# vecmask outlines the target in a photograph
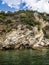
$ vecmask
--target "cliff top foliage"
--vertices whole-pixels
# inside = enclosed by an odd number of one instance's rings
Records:
[[[20,23],[26,24],[30,26],[38,26],[38,30],[40,30],[41,26],[41,23],[40,22],[36,20],[36,16],[37,17],[40,19],[41,18],[46,21],[49,22],[49,14],[44,13],[40,13],[36,11],[32,11],[28,10],[24,11],[25,10],[23,10],[16,12],[12,12],[8,11],[7,13],[3,11],[0,12],[0,35],[4,35],[8,32],[9,32],[13,29],[17,29],[17,27],[16,26]]]

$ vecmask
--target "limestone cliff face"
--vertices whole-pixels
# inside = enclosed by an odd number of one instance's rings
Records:
[[[3,12],[0,13],[0,49],[23,49],[27,48],[30,49],[28,48],[34,49],[38,49],[49,48],[49,15],[45,13],[41,13],[30,11],[21,11],[12,13],[11,12],[5,13],[3,15]]]
[[[36,49],[40,49],[48,47],[49,43],[48,39],[45,40],[44,38],[44,34],[42,30],[42,28],[39,32],[38,29],[36,26],[32,27],[32,30],[28,29],[26,24],[25,26],[21,24],[20,23],[17,27],[17,31],[16,29],[12,29],[9,33],[7,33],[4,39],[0,39],[0,49],[23,49],[27,48]]]

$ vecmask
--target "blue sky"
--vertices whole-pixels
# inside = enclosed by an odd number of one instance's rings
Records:
[[[0,10],[7,11],[13,11],[24,10],[28,9],[29,10],[37,10],[39,12],[44,12],[49,13],[49,0],[0,0]]]
[[[0,0],[0,10],[5,11],[15,11],[17,9],[9,7],[7,4],[2,4],[2,0]]]
[[[3,10],[3,11],[18,11],[18,10],[26,10],[27,9],[28,10],[28,7],[27,6],[25,8],[23,8],[27,4],[24,2],[22,3],[21,1],[19,5],[19,9],[17,8],[18,6],[15,5],[15,7],[12,7],[7,4],[8,2],[7,3],[5,2],[5,3],[3,3],[4,1],[0,0],[0,10]],[[16,8],[15,8],[16,7]]]

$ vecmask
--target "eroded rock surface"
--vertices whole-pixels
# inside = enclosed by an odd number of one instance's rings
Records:
[[[38,28],[36,27],[32,27],[32,30],[28,29],[26,25],[25,26],[20,24],[17,26],[17,31],[16,29],[12,29],[11,32],[7,33],[5,38],[1,40],[0,38],[0,49],[23,49],[27,48],[30,49],[28,48],[35,49],[40,49],[45,48],[49,46],[49,40],[48,39],[44,39],[44,34],[42,30],[38,31]],[[23,26],[23,30],[22,28]],[[24,29],[24,27],[25,27],[25,28]]]

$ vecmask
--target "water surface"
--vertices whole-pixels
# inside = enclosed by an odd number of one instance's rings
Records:
[[[0,51],[0,65],[49,65],[49,50],[39,50],[41,51],[33,50],[10,50],[6,51]]]

